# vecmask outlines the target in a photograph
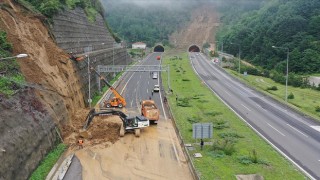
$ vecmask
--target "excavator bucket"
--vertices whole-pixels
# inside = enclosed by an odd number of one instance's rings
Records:
[[[79,132],[79,136],[83,138],[88,139],[92,138],[91,132],[90,134],[87,130],[80,130]]]

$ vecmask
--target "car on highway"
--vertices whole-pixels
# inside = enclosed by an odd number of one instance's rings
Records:
[[[158,73],[157,72],[153,72],[153,77],[151,78],[156,79],[158,78]]]
[[[159,85],[154,85],[153,93],[154,92],[159,92],[160,90],[160,89]]]

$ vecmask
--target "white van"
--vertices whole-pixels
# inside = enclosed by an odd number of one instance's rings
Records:
[[[158,76],[157,72],[153,72],[153,79],[157,79],[158,77]]]

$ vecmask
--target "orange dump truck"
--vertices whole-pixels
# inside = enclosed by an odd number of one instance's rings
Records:
[[[160,112],[155,103],[153,100],[143,100],[141,103],[141,114],[147,118],[150,122],[157,123],[157,122],[159,119]]]

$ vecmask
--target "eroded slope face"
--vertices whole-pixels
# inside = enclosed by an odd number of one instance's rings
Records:
[[[49,35],[48,31],[39,18],[33,15],[12,1],[4,0],[0,10],[0,29],[7,32],[8,41],[13,44],[13,54],[27,53],[29,58],[18,59],[22,74],[25,76],[27,88],[20,91],[12,97],[8,98],[0,95],[0,158],[2,162],[0,166],[0,179],[26,179],[38,164],[45,154],[54,147],[56,141],[58,136],[56,126],[61,127],[69,122],[74,116],[76,111],[84,107],[83,95],[79,81],[72,63],[65,52],[57,47]]]
[[[172,34],[170,37],[170,42],[176,46],[176,47],[181,48],[188,49],[189,46],[195,44],[201,47],[206,42],[210,43],[214,45],[215,44],[215,40],[214,38],[217,27],[218,29],[219,23],[219,16],[217,12],[215,11],[215,7],[209,3],[210,4],[200,6],[197,8],[192,12],[191,21],[188,26],[182,29],[177,33]]]

